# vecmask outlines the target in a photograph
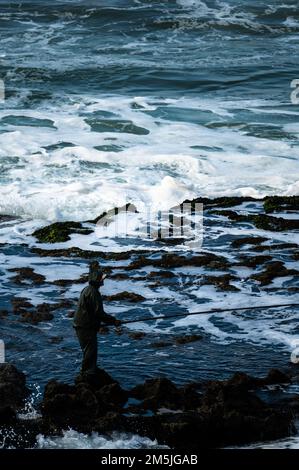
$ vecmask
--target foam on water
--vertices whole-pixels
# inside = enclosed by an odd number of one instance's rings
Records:
[[[183,200],[198,196],[237,195],[261,197],[267,194],[290,194],[296,192],[299,182],[294,168],[299,156],[298,148],[286,140],[277,141],[242,133],[242,124],[236,129],[227,123],[220,127],[209,127],[201,124],[173,121],[166,117],[151,116],[148,112],[157,112],[165,106],[168,114],[172,108],[178,114],[190,105],[190,112],[197,112],[199,119],[204,108],[209,107],[209,113],[222,120],[225,110],[234,115],[232,103],[215,100],[207,102],[193,99],[191,106],[188,100],[165,100],[158,106],[144,96],[135,100],[124,97],[108,96],[100,99],[93,97],[79,99],[70,106],[64,106],[62,111],[52,105],[39,110],[7,110],[0,112],[0,117],[11,116],[40,119],[39,126],[10,124],[0,136],[0,145],[2,158],[1,195],[0,209],[2,213],[47,220],[67,219],[80,220],[95,216],[109,208],[122,205],[128,201],[136,204],[140,210],[150,207],[154,210],[166,209]],[[100,118],[95,117],[99,111],[112,113],[119,122],[131,122],[138,128],[147,130],[150,134],[144,135],[129,131],[120,132],[113,129],[114,121],[104,121],[112,126],[111,130],[93,131],[88,123]],[[71,146],[54,149],[58,142],[68,142]],[[132,109],[132,103],[142,103],[143,109]],[[246,102],[239,101],[233,105],[240,108],[246,106]],[[44,127],[43,122],[51,122],[54,126]],[[112,146],[120,147],[121,151],[116,153]],[[289,123],[287,131],[293,129]]]
[[[147,438],[136,435],[132,435],[121,433],[112,433],[111,437],[104,436],[97,433],[93,433],[89,436],[71,429],[63,432],[63,437],[46,437],[42,435],[37,436],[37,447],[42,449],[46,448],[51,449],[60,449],[64,448],[79,449],[155,449],[159,448],[162,449],[168,447],[158,445],[157,441],[154,441]]]

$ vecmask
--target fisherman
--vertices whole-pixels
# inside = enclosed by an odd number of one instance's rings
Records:
[[[83,357],[81,369],[81,374],[90,376],[96,374],[97,370],[97,334],[102,324],[119,326],[121,322],[110,315],[104,313],[102,298],[99,289],[104,284],[104,277],[98,262],[91,262],[89,272],[89,285],[85,287],[81,293],[74,319],[73,324],[83,353]]]

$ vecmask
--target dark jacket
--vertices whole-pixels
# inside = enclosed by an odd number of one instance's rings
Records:
[[[108,324],[114,324],[116,319],[112,316],[108,315],[104,312],[102,298],[97,286],[91,282],[87,287],[85,287],[81,293],[77,309],[74,317],[73,326],[76,328],[80,328],[93,329],[98,330],[103,323]]]

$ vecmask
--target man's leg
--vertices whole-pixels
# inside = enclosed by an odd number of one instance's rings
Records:
[[[92,374],[96,372],[97,368],[97,330],[92,330],[81,328],[76,328],[76,331],[79,341],[83,353],[83,357],[81,369],[81,373]]]

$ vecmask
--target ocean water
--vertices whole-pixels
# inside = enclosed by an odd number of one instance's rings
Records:
[[[191,196],[293,194],[298,193],[298,122],[299,106],[291,103],[291,81],[298,78],[299,11],[297,2],[289,0],[281,2],[197,0],[144,1],[140,0],[0,1],[0,77],[5,83],[7,97],[0,110],[0,212],[48,220],[66,219],[81,220],[128,201],[145,206],[166,208]]]
[[[4,81],[6,97],[0,104],[0,212],[17,218],[0,221],[0,309],[10,309],[12,297],[25,297],[34,305],[68,299],[76,301],[84,284],[74,283],[62,288],[52,283],[59,279],[77,279],[88,270],[87,262],[81,259],[42,257],[31,251],[33,247],[49,248],[31,237],[33,230],[56,220],[88,220],[115,206],[133,202],[140,212],[166,210],[187,198],[233,195],[260,197],[273,194],[298,195],[299,185],[298,166],[299,106],[291,103],[291,81],[298,78],[299,5],[293,0],[278,1],[190,0],[150,1],[142,0],[0,1],[0,79]],[[251,312],[187,316],[183,319],[132,324],[129,330],[146,332],[145,338],[138,342],[126,333],[119,336],[113,331],[99,339],[101,365],[127,389],[152,376],[167,376],[180,385],[190,381],[229,377],[238,369],[260,377],[272,367],[289,367],[291,354],[299,345],[298,309],[291,307]],[[175,280],[155,286],[136,278],[153,270],[150,266],[131,272],[131,279],[106,279],[103,294],[109,295],[124,291],[137,292],[145,297],[145,302],[135,304],[106,302],[106,311],[122,319],[136,319],[175,312],[194,312],[205,309],[298,302],[298,278],[290,276],[278,278],[264,288],[250,278],[256,269],[234,265],[230,271],[239,278],[232,283],[240,290],[233,292],[221,292],[211,285],[198,285],[201,274],[220,275],[219,271],[188,267],[174,268]],[[1,338],[5,339],[6,357],[26,373],[31,387],[41,390],[24,413],[29,419],[36,416],[36,404],[45,384],[51,377],[71,383],[79,369],[81,356],[67,310],[57,310],[52,321],[35,325],[20,322],[16,314],[0,320]],[[236,226],[219,217],[204,215],[204,250],[227,257],[233,263],[240,254],[231,250],[230,240],[242,235],[267,236],[274,243],[298,243],[298,232],[267,232],[248,226]],[[67,429],[62,438],[38,436],[38,447],[155,447],[158,443],[136,436],[115,434],[111,437],[94,435],[88,437]],[[118,241],[109,230],[98,229],[90,235],[72,235],[70,241],[50,248],[70,247],[107,251],[158,248],[139,238]],[[14,283],[11,268],[30,267],[46,278],[44,284]],[[151,343],[190,333],[201,333],[203,341],[164,348],[153,348]],[[103,261],[103,267],[122,273],[129,261]],[[274,254],[290,268],[298,266],[289,250]],[[260,204],[247,203],[238,209],[259,213]],[[298,438],[273,445],[296,446]],[[247,257],[253,253],[245,246],[240,250]],[[165,246],[165,251],[187,250]],[[133,232],[139,215],[132,219]]]

